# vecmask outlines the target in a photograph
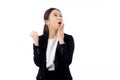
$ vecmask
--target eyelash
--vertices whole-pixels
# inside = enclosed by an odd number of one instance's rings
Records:
[[[58,16],[56,14],[53,16]],[[59,16],[62,17],[62,15]]]

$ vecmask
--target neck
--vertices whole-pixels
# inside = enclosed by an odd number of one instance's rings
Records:
[[[52,29],[49,29],[49,39],[52,39],[56,37],[57,35],[57,31]]]

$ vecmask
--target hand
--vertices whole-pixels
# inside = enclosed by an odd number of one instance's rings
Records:
[[[64,44],[64,25],[62,21],[61,26],[59,26],[58,31],[58,40],[60,44]]]
[[[36,31],[32,31],[30,35],[31,36],[33,40],[35,45],[38,46],[39,45],[38,41],[39,41],[38,33]]]

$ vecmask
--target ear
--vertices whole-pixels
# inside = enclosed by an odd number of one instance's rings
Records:
[[[45,24],[49,25],[49,21],[47,20],[45,20]]]

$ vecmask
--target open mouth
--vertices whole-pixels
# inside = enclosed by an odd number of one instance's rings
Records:
[[[61,24],[61,22],[58,22],[58,24]]]

